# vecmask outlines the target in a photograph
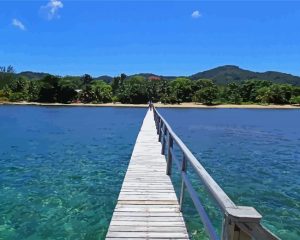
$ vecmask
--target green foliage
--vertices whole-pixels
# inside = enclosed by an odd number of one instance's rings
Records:
[[[293,87],[292,92],[293,96],[300,96],[300,87]]]
[[[34,102],[38,100],[39,98],[40,88],[40,84],[38,82],[34,81],[30,81],[28,85],[28,100],[32,102]]]
[[[39,101],[42,102],[46,102],[51,103],[58,102],[58,94],[59,82],[59,78],[51,75],[49,75],[47,76],[41,80],[40,85],[41,83],[41,87],[39,95]]]
[[[289,103],[292,96],[292,87],[289,85],[285,84],[279,85],[281,84],[274,84],[269,87],[264,87],[259,89],[258,91],[257,100],[264,103],[284,104],[285,104]]]
[[[281,84],[273,84],[270,88],[271,92],[271,96],[270,103],[281,104],[285,104],[289,103],[290,100],[292,95],[292,89],[291,85],[285,84],[279,85]]]
[[[257,102],[257,98],[258,90],[264,87],[269,87],[272,83],[268,81],[260,80],[248,80],[244,82],[243,82],[240,88],[240,94],[243,102]]]
[[[217,98],[218,94],[218,90],[217,86],[213,85],[211,86],[202,87],[200,90],[196,91],[193,97],[193,101],[196,102],[200,102],[204,104],[211,105],[213,101]]]
[[[270,71],[262,73],[255,72],[247,70],[242,69],[237,66],[229,65],[218,67],[207,71],[201,72],[195,74],[190,77],[193,80],[206,78],[204,79],[210,79],[214,81],[218,85],[226,85],[232,82],[239,83],[243,81],[254,79],[263,79],[269,81],[273,83],[284,84],[288,83],[294,85],[300,85],[300,77],[295,76],[279,72],[274,72]]]
[[[298,104],[299,106],[300,102],[300,96],[294,96],[290,99],[290,103],[293,104]]]
[[[118,97],[117,96],[113,96],[112,98],[112,102],[115,103],[119,101]]]
[[[170,82],[171,94],[171,95],[176,96],[177,101],[180,102],[190,102],[192,99],[192,81],[186,78],[176,78],[176,79]]]
[[[219,103],[248,103],[299,104],[300,92],[300,87],[284,84],[273,83],[269,81],[254,79],[258,77],[250,73],[250,80],[240,81],[244,78],[230,73],[230,79],[225,76],[232,70],[240,70],[233,67],[227,67],[222,70],[224,74],[223,84],[217,86],[214,81],[210,79],[210,73],[201,74],[201,79],[193,81],[187,78],[178,78],[174,79],[173,77],[163,78],[149,74],[137,75],[129,77],[123,74],[114,78],[111,83],[107,83],[109,76],[104,76],[93,79],[90,75],[86,74],[81,77],[77,77],[67,76],[62,78],[42,73],[38,73],[38,78],[32,78],[32,72],[24,72],[20,74],[15,74],[13,67],[0,67],[0,101],[29,101],[70,103],[78,99],[84,103],[99,103],[116,102],[136,104],[145,103],[149,101],[176,104],[193,101],[206,104]],[[270,75],[275,74],[270,72]]]
[[[92,89],[95,94],[95,99],[93,100],[99,103],[104,103],[111,102],[112,100],[112,87],[108,84],[103,81],[94,81],[92,84]]]
[[[123,88],[124,81],[127,77],[126,74],[122,73],[120,76],[114,77],[111,83],[112,88],[112,92],[115,96],[118,93],[119,89]]]
[[[3,90],[0,90],[0,102],[5,102],[9,101],[8,97],[6,97],[6,94],[4,94]]]
[[[55,76],[48,75],[43,79],[41,80],[40,84],[39,99],[37,99],[41,102],[47,102],[51,103],[55,102],[68,103],[72,102],[77,96],[76,87],[73,83],[74,82],[65,79],[61,79]]]
[[[171,95],[163,95],[161,98],[161,102],[164,104],[178,104],[180,103],[176,96],[173,94],[169,94]]]
[[[240,104],[242,101],[240,86],[236,83],[229,83],[227,86],[226,90],[225,88],[225,99],[230,103],[236,104]]]
[[[14,79],[14,75],[13,74],[4,72],[0,72],[0,89],[1,89],[6,85],[10,84],[10,81],[11,83]]]
[[[13,91],[11,92],[26,92],[28,90],[28,86],[29,82],[25,79],[21,77],[16,78],[18,79],[14,79],[8,84],[10,89]]]
[[[122,88],[119,89],[118,97],[121,103],[127,103],[136,104],[147,103],[149,99],[149,97],[147,91],[147,83],[144,77],[140,76],[135,76],[128,79],[126,79],[123,84]]]
[[[9,100],[12,102],[26,101],[27,99],[27,95],[25,93],[19,92],[12,92],[9,97]]]
[[[80,94],[80,97],[79,98],[81,102],[86,103],[90,103],[94,101],[95,101],[96,97],[96,95],[91,86],[89,85],[87,85]]]
[[[206,87],[210,87],[215,86],[214,82],[212,80],[208,79],[201,79],[197,80],[193,82],[192,83],[192,88],[193,92],[195,92],[201,89]]]
[[[92,78],[89,74],[86,74],[82,76],[81,80],[85,86],[86,85],[87,85],[91,83],[93,79]]]

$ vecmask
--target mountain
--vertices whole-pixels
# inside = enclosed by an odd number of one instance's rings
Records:
[[[240,82],[244,80],[253,79],[269,80],[275,83],[286,83],[298,86],[300,86],[300,77],[285,73],[273,71],[261,72],[256,72],[248,70],[243,69],[233,65],[227,65],[218,67],[205,71],[199,72],[190,76],[185,76],[193,80],[202,79],[209,79],[213,80],[217,84],[223,85],[231,82]],[[19,76],[23,76],[31,80],[36,80],[41,79],[49,73],[43,73],[28,71],[16,74]],[[173,80],[178,76],[164,76],[151,73],[140,73],[138,74],[130,75],[129,77],[138,75],[142,76],[146,78],[152,77],[163,78],[169,80]],[[106,82],[111,82],[114,78],[110,76],[104,75],[103,76],[95,77],[94,80],[102,80]],[[75,76],[71,77],[80,79],[82,76]]]
[[[104,76],[100,76],[93,79],[96,80],[101,80],[105,82],[110,83],[113,79],[113,77],[106,75],[102,75]]]
[[[150,77],[163,78],[168,80],[172,80],[178,77],[179,76],[164,76],[151,73],[139,73],[137,74],[131,75],[128,77],[137,76],[142,76],[146,78],[147,79]]]
[[[25,72],[21,72],[17,74],[17,75],[21,77],[25,77],[31,80],[37,80],[41,79],[49,74],[47,73],[34,72],[30,71],[23,71]]]
[[[230,82],[239,82],[245,80],[251,79],[255,79],[268,80],[277,83],[286,83],[300,86],[300,77],[289,74],[278,72],[273,71],[261,72],[255,72],[239,68],[238,66],[230,65],[227,65],[197,73],[188,77],[194,80],[198,79],[202,79],[204,78],[213,80],[217,84],[226,84]]]

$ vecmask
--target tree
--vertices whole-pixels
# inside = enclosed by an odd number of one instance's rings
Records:
[[[89,103],[93,102],[97,100],[96,95],[91,86],[92,85],[87,85],[80,94],[80,101],[84,103]]]
[[[28,87],[28,100],[34,102],[38,100],[39,99],[40,87],[40,86],[37,81],[30,81]]]
[[[49,75],[45,77],[40,81],[41,86],[40,90],[39,99],[40,102],[47,102],[51,103],[56,102],[58,101],[59,89],[59,78],[51,75]]]
[[[285,84],[274,84],[270,87],[271,95],[271,99],[270,99],[272,103],[279,104],[284,104],[289,103],[290,99],[292,95],[292,90],[291,85]]]
[[[76,100],[77,94],[76,89],[76,85],[72,80],[60,79],[58,84],[57,93],[57,101],[63,103],[71,103],[75,98]]]
[[[211,105],[213,101],[217,98],[218,93],[218,89],[217,86],[213,85],[214,86],[210,86],[204,87],[199,90],[195,93],[193,97],[193,101],[198,102],[200,102],[204,104]]]
[[[149,99],[148,98],[146,84],[147,84],[145,78],[141,76],[134,76],[129,79],[125,79],[123,86],[120,90],[118,94],[118,99],[123,103],[139,104],[140,103],[147,103]]]
[[[104,103],[111,102],[112,100],[112,87],[108,84],[103,81],[96,81],[92,83],[92,88],[96,96],[96,101],[99,102]]]
[[[2,90],[3,95],[4,97],[9,98],[11,93],[12,93],[12,92],[8,85],[5,85]]]
[[[290,103],[292,104],[296,104],[300,105],[300,96],[294,96],[290,99]]]
[[[22,77],[18,77],[17,79],[13,79],[9,84],[9,86],[13,93],[14,92],[24,92],[28,90],[29,81],[25,79]]]
[[[120,75],[121,83],[122,85],[123,83],[127,77],[127,75],[123,73]]]
[[[118,77],[114,77],[111,83],[112,90],[113,94],[116,94],[121,84],[121,77],[117,76]]]
[[[263,87],[259,89],[258,88],[257,93],[256,100],[257,102],[266,103],[270,103],[272,98],[272,93],[271,95],[270,87]]]
[[[178,101],[181,102],[190,102],[192,99],[192,81],[186,78],[178,78],[172,81],[171,80],[170,86],[172,95],[175,95]]]
[[[201,79],[194,81],[192,84],[192,88],[193,92],[195,92],[205,87],[211,87],[215,85],[213,81],[210,79]]]
[[[84,74],[81,79],[84,85],[87,85],[91,83],[93,79],[92,78],[89,74]]]
[[[230,103],[238,104],[241,103],[242,99],[240,93],[240,86],[236,83],[229,83],[226,88],[225,91],[226,100]]]
[[[258,89],[265,87],[268,87],[273,84],[269,81],[261,80],[247,80],[241,85],[240,90],[240,94],[243,102],[256,102],[257,100],[257,93]]]
[[[274,84],[269,87],[264,87],[258,90],[258,94],[257,99],[258,101],[266,103],[283,104],[289,103],[292,96],[292,88],[290,85],[286,84]]]
[[[7,68],[6,72],[9,73],[15,73],[15,70],[13,66],[11,65],[10,64]]]

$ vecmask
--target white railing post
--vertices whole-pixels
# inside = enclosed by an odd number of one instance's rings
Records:
[[[180,211],[182,211],[184,197],[185,185],[183,178],[182,178],[181,189],[179,202],[180,206]],[[186,173],[187,165],[187,161],[185,156],[183,153],[183,156],[181,168],[181,172],[182,172]],[[182,176],[182,174],[180,175]]]
[[[158,141],[161,142],[161,138],[162,132],[163,122],[161,118],[160,117],[159,124],[159,132],[158,136],[159,134]]]
[[[169,132],[168,137],[168,149],[167,164],[166,174],[169,175],[171,175],[172,169],[172,156],[173,152],[172,154],[173,144],[173,140]]]
[[[162,145],[161,154],[164,155],[165,155],[165,149],[166,139],[165,138],[167,129],[165,124],[163,124],[163,131],[161,135],[162,139]]]
[[[182,208],[185,190],[191,198],[204,226],[209,238],[215,240],[219,240],[219,237],[199,197],[187,175],[187,164],[194,169],[196,173],[201,180],[204,187],[211,195],[224,215],[221,240],[278,240],[279,238],[263,227],[260,223],[262,216],[252,207],[240,206],[236,206],[223,190],[214,180],[177,135],[174,132],[162,116],[155,110],[157,115],[159,130],[159,140],[162,144],[161,154],[165,155],[165,147],[166,141],[165,136],[168,132],[168,143],[167,174],[170,175],[173,161],[179,166],[179,171],[181,171],[182,182],[179,202],[180,204],[180,212]],[[178,146],[179,150],[183,153],[183,158],[181,166],[176,156],[172,153],[174,143]]]
[[[277,237],[263,227],[260,223],[262,216],[257,212],[255,208],[251,207],[243,206],[237,206],[234,208],[227,208],[224,216],[222,230],[222,240],[234,240],[236,239],[241,240],[262,239],[274,240],[278,239]]]

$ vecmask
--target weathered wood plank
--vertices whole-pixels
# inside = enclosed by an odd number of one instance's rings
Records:
[[[148,111],[146,115],[135,145],[119,196],[106,238],[107,240],[112,239],[135,239],[189,239],[183,217],[179,209],[178,201],[171,181],[168,175],[166,175],[166,160],[161,154],[161,146],[157,139],[156,130],[152,112]]]

